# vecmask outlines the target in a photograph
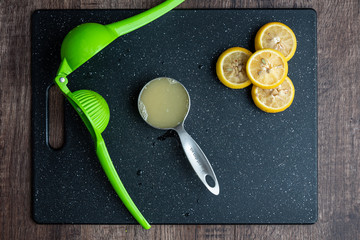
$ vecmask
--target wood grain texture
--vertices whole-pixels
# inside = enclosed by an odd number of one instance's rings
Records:
[[[146,9],[159,4],[162,0],[124,0],[120,1],[106,0],[99,1],[95,0],[1,0],[0,5],[0,215],[0,239],[161,239],[308,239],[360,239],[360,174],[360,83],[358,79],[360,75],[360,5],[358,0],[341,1],[337,0],[328,1],[322,0],[266,0],[262,1],[244,0],[188,0],[178,8],[314,8],[318,15],[318,142],[319,169],[318,173],[319,193],[319,221],[312,225],[158,225],[147,231],[136,225],[127,226],[109,225],[36,225],[31,218],[31,131],[30,20],[31,13],[36,9],[78,9],[82,8],[93,9]]]

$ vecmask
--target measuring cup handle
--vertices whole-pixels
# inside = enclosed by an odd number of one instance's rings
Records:
[[[126,207],[133,216],[141,225],[144,229],[148,229],[151,227],[150,225],[138,209],[130,197],[120,179],[108,153],[104,140],[100,136],[96,136],[98,137],[96,147],[96,152],[102,166],[108,178],[114,189]]]
[[[200,179],[210,192],[214,194],[214,195],[218,195],[220,191],[218,181],[209,161],[199,146],[195,141],[185,130],[182,123],[175,128],[175,129],[179,136],[185,153],[190,163]],[[206,179],[207,176],[211,177],[214,182],[215,186],[210,186]]]

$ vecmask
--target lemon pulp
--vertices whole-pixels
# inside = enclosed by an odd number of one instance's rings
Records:
[[[227,79],[231,82],[236,84],[243,83],[247,81],[248,81],[248,77],[247,77],[245,69],[246,67],[246,62],[250,56],[243,52],[234,52],[230,54],[229,54],[227,58],[224,60],[223,67],[223,71],[226,79]]]
[[[286,60],[288,61],[292,58],[295,53],[297,45],[296,38],[295,34],[289,27],[282,23],[278,22],[271,22],[264,25],[257,33],[255,39],[255,49],[258,50],[268,48],[274,49],[280,51],[284,55]]]
[[[263,49],[254,53],[249,59],[247,63],[247,73],[249,77],[253,84],[259,87],[268,89],[273,88],[281,84],[287,75],[288,69],[287,62],[284,57],[279,51],[272,49]]]
[[[254,86],[252,90],[252,97],[256,105],[261,109],[266,112],[272,112],[272,113],[284,111],[286,109],[291,105],[294,98],[295,89],[291,80],[287,76],[285,81],[275,88],[271,89],[264,89]]]
[[[246,63],[248,59],[252,54],[249,50],[239,47],[233,47],[228,49],[220,55],[216,65],[216,72],[219,79],[224,85],[230,88],[237,89],[245,88],[251,84],[251,83],[246,73]]]

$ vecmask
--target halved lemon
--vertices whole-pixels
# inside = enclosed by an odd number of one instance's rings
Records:
[[[216,72],[219,79],[224,85],[230,88],[237,89],[245,88],[251,84],[251,82],[248,77],[246,73],[246,64],[249,58],[253,54],[249,50],[239,47],[234,47],[228,49],[221,54],[217,62],[216,67]]]
[[[296,49],[297,45],[297,41],[294,32],[286,25],[282,23],[278,22],[271,22],[266,24],[262,27],[260,29],[257,33],[255,39],[255,50],[261,50],[259,49],[269,48],[274,49],[280,51],[284,55],[286,60],[288,61],[294,56]]]
[[[270,89],[263,89],[253,85],[252,92],[252,97],[257,107],[266,112],[275,113],[283,111],[289,107],[292,103],[294,98],[295,93],[295,89],[293,84],[290,78],[286,77],[284,82],[276,88]]]
[[[276,50],[272,49],[264,49],[257,51],[251,55],[247,62],[246,67],[246,72],[249,78],[253,84],[257,86],[265,89],[269,89],[274,88],[281,84],[284,80],[287,75],[288,71],[288,65],[286,60],[282,53]]]

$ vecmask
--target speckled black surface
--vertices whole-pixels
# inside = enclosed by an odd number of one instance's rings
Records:
[[[69,76],[69,88],[73,91],[80,89],[90,89],[98,92],[107,100],[111,112],[110,123],[103,135],[115,166],[130,195],[149,222],[155,224],[290,223],[314,223],[317,219],[317,80],[316,13],[310,9],[296,10],[264,10],[175,10],[144,27],[118,39]],[[73,27],[85,22],[97,22],[105,24],[132,16],[140,11],[121,10],[42,10],[34,12],[32,20],[32,110],[33,192],[32,196],[34,220],[39,223],[91,223],[130,224],[135,222],[111,187],[96,157],[92,140],[84,125],[69,104],[65,105],[66,140],[64,147],[56,151],[48,147],[46,137],[46,93],[53,80],[60,62],[60,48],[62,40]],[[230,47],[241,46],[254,51],[254,38],[257,31],[262,25],[271,21],[280,21],[291,27],[297,36],[298,46],[296,53],[289,63],[289,76],[293,81],[296,91],[294,102],[288,110],[277,114],[268,114],[257,109],[251,99],[250,89],[232,90],[222,85],[217,79],[215,72],[215,63],[221,52]],[[191,109],[185,124],[187,130],[203,149],[212,165],[220,184],[220,196],[213,196],[202,184],[193,171],[184,154],[178,139],[175,134],[150,128],[141,118],[137,111],[136,103],[139,91],[146,82],[160,76],[167,76],[178,80],[186,86],[191,96]]]

